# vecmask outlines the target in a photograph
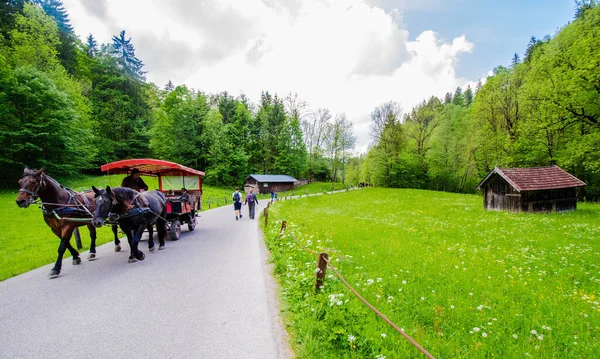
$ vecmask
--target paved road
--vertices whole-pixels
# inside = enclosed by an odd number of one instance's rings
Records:
[[[266,265],[266,250],[258,232],[257,219],[235,221],[232,206],[202,212],[196,231],[188,233],[186,224],[180,240],[175,242],[167,241],[165,250],[148,253],[146,243],[142,242],[140,247],[147,254],[144,262],[126,263],[130,251],[126,242],[121,253],[114,253],[112,243],[98,247],[98,260],[89,263],[82,255],[83,265],[72,267],[70,259],[65,259],[61,276],[51,280],[46,277],[51,264],[0,283],[0,358],[286,358],[291,357],[279,317],[270,270]],[[87,231],[82,231],[82,239],[86,241]]]

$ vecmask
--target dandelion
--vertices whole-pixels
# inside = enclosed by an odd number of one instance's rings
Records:
[[[535,330],[531,330],[531,334],[536,335],[537,335],[537,331]]]
[[[451,309],[455,309],[455,306],[453,305],[450,306]]]
[[[486,338],[488,336],[487,333],[483,332],[485,333],[482,333],[482,337]]]
[[[424,301],[425,299],[426,298],[422,296],[421,299],[421,301]]]
[[[475,332],[479,332],[480,330],[480,328],[476,327],[474,327],[473,330]]]
[[[387,334],[385,333],[381,333],[382,338],[386,338],[387,336]]]
[[[536,338],[541,341],[544,339],[544,336],[542,335],[540,335]]]
[[[477,310],[481,311],[483,309],[483,305],[479,305],[477,308]]]
[[[407,282],[408,281],[404,280],[403,279],[402,284],[407,284]]]
[[[512,336],[514,339],[518,339],[518,338],[517,334],[513,334]]]
[[[349,336],[348,334],[348,341],[351,343],[355,342],[356,338],[356,337],[350,334]]]

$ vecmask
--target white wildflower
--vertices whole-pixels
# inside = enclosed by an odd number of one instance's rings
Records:
[[[480,330],[480,328],[476,327],[474,327],[473,330],[475,332],[479,332]]]
[[[512,336],[514,339],[518,339],[518,338],[517,334],[513,334]]]
[[[386,338],[387,336],[387,334],[385,333],[381,333],[382,338]]]
[[[487,333],[483,332],[485,333],[482,333],[482,337],[486,338],[488,336]]]
[[[348,334],[348,340],[351,344],[352,343],[356,340],[356,337],[350,334],[349,336]]]
[[[537,331],[535,330],[531,330],[531,334],[536,335],[537,335]]]

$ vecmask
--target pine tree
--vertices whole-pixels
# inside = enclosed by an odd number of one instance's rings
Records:
[[[457,88],[452,99],[452,103],[455,105],[463,106],[464,100],[462,89],[459,87],[457,87]]]
[[[445,95],[444,100],[444,104],[448,104],[452,102],[452,93],[448,92]]]
[[[524,62],[529,63],[531,59],[532,54],[537,45],[541,43],[540,39],[539,41],[535,36],[532,36],[529,42],[524,55]]]
[[[469,84],[468,86],[464,93],[464,105],[467,106],[471,105],[471,104],[473,101],[473,92]]]
[[[167,83],[164,88],[164,89],[166,92],[170,92],[173,91],[174,87],[174,86],[171,80],[169,79]]]
[[[58,0],[33,0],[33,3],[41,7],[45,13],[53,19],[58,27],[60,44],[56,48],[58,52],[58,56],[63,66],[71,75],[75,75],[77,70],[77,52],[79,51],[76,44],[77,42],[77,38],[71,25],[69,20],[67,11],[63,7],[62,1]]]
[[[88,37],[87,38],[87,47],[86,52],[89,58],[90,57],[94,57],[98,54],[98,50],[99,51],[97,42],[91,33],[90,33]]]
[[[513,68],[520,63],[520,59],[518,54],[516,53],[515,53],[511,61],[511,68]]]
[[[146,72],[141,70],[144,65],[143,62],[135,56],[135,49],[131,43],[131,38],[127,39],[125,37],[125,30],[122,30],[118,36],[113,36],[113,47],[112,51],[122,69],[127,73],[144,81]]]
[[[63,6],[62,1],[58,0],[33,0],[34,3],[42,7],[43,10],[56,21],[60,32],[65,32],[73,35],[74,33],[73,28],[70,23],[67,12]]]
[[[481,79],[479,79],[477,84],[476,87],[476,92],[475,90],[476,94],[483,86],[482,81],[481,83]]]

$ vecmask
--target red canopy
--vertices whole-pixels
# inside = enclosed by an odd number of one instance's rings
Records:
[[[129,173],[133,168],[137,168],[141,174],[146,175],[176,176],[185,175],[192,175],[205,176],[205,173],[176,163],[168,161],[153,159],[128,159],[114,162],[102,165],[101,170],[110,174],[120,174]]]

